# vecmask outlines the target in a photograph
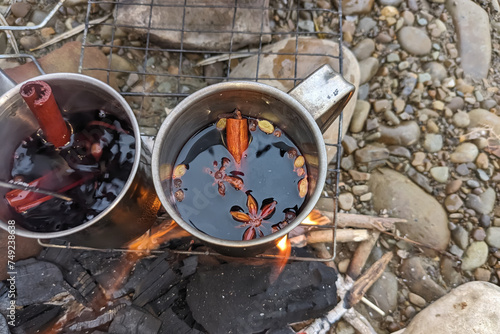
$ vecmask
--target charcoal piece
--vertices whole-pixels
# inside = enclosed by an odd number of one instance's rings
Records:
[[[77,260],[92,276],[95,280],[98,283],[106,290],[110,290],[117,280],[116,273],[124,265],[123,261],[125,261],[125,254],[118,252],[93,252],[87,251],[79,254]]]
[[[296,334],[296,333],[293,329],[288,326],[284,327],[275,329],[272,329],[266,332],[266,334]]]
[[[183,279],[195,273],[198,265],[198,256],[192,256],[183,260],[183,265],[180,269],[182,274]]]
[[[16,324],[11,330],[12,334],[22,334],[41,333],[45,330],[52,327],[55,321],[63,314],[63,310],[61,306],[45,304],[36,304],[21,308],[16,315]]]
[[[1,313],[0,315],[0,333],[5,334],[10,334],[10,332],[8,326],[7,321]]]
[[[132,305],[124,308],[119,311],[112,322],[108,330],[109,333],[118,334],[154,334],[158,333],[162,323],[161,320],[140,308]]]
[[[174,303],[179,297],[179,288],[177,284],[165,293],[147,304],[148,308],[150,309],[152,313],[158,315],[164,312],[171,307]]]
[[[335,282],[337,277],[335,270],[321,263],[313,262],[296,262],[287,265],[277,280],[272,285],[269,281],[271,273],[271,268],[267,266],[256,267],[237,264],[226,264],[212,270],[203,272],[199,271],[193,276],[188,284],[186,299],[195,320],[200,324],[210,333],[258,333],[271,329],[284,327],[290,323],[319,317],[334,307],[337,302],[337,296]]]
[[[172,309],[169,309],[163,313],[160,317],[162,321],[162,325],[160,329],[160,334],[201,334],[203,333],[188,326],[185,322],[178,317]]]
[[[74,262],[71,270],[69,271],[63,270],[63,274],[65,279],[68,283],[74,290],[68,290],[80,303],[87,305],[92,305],[97,303],[105,298],[102,291],[94,280],[84,268],[78,263]]]
[[[131,277],[122,290],[127,292],[134,291],[133,300],[134,304],[142,307],[152,300],[156,298],[167,291],[180,280],[179,275],[173,271],[166,259],[167,254],[165,254],[152,262],[146,261],[142,261],[137,264]]]
[[[69,269],[74,261],[74,251],[70,249],[64,248],[54,248],[48,247],[43,249],[43,250],[38,257],[39,260],[50,262],[59,266],[63,268],[67,268]],[[59,245],[64,245],[67,243],[60,240],[56,240],[52,239],[51,243]]]
[[[17,289],[16,305],[23,306],[38,303],[42,303],[48,301],[58,294],[66,291],[64,284],[63,276],[59,268],[55,265],[49,262],[41,261],[35,261],[24,260],[16,262],[16,268],[17,272],[16,279],[16,291]]]
[[[69,328],[70,331],[81,332],[85,330],[97,328],[103,325],[110,323],[121,309],[125,308],[126,306],[125,304],[121,304],[106,310],[97,316],[92,312],[91,315],[91,319],[87,320],[82,319],[71,325]]]
[[[8,312],[8,308],[10,305],[10,300],[11,300],[8,295],[9,290],[8,289],[7,285],[4,284],[4,282],[0,282],[0,314],[7,315],[9,311]]]

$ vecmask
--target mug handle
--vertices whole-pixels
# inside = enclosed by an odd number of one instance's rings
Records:
[[[355,90],[355,86],[348,82],[338,73],[334,71],[330,65],[325,64],[306,78],[301,83],[287,93],[304,106],[314,118],[322,133],[324,133],[339,115],[350,99],[353,95]]]
[[[12,88],[16,86],[16,82],[14,82],[1,68],[0,71],[0,97]],[[10,55],[0,55],[0,59],[24,58],[30,58],[33,62],[38,70],[41,74],[42,75],[46,74],[34,56],[27,54],[14,54]]]

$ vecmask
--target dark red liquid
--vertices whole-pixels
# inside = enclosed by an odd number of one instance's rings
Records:
[[[65,201],[61,199],[53,198],[24,212],[19,213],[11,207],[12,219],[28,230],[40,232],[51,232],[65,230],[79,225],[92,219],[108,207],[122,190],[132,170],[135,154],[135,140],[132,130],[122,121],[113,116],[98,110],[97,111],[69,114],[66,121],[73,126],[73,133],[70,144],[57,151],[52,144],[47,144],[39,131],[24,140],[15,151],[11,173],[12,178],[28,183],[56,170],[56,182],[45,184],[43,188],[52,191],[58,192],[62,185],[85,180],[82,184],[65,192],[74,201]],[[91,146],[97,142],[102,149],[102,155],[97,158],[91,154]]]
[[[249,212],[247,205],[247,195],[248,191],[255,199],[260,210],[267,204],[276,201],[276,211],[259,227],[264,236],[273,233],[273,225],[277,230],[277,225],[286,218],[295,217],[304,203],[305,199],[299,196],[298,183],[305,175],[299,176],[294,169],[294,157],[289,157],[289,150],[295,150],[296,155],[300,155],[300,151],[283,131],[280,137],[262,132],[258,127],[255,131],[250,131],[250,144],[243,157],[239,168],[224,144],[225,131],[216,130],[215,123],[204,129],[188,140],[181,151],[174,165],[185,164],[187,168],[186,173],[179,179],[172,180],[173,193],[179,190],[183,190],[183,200],[179,201],[175,199],[178,211],[185,221],[201,231],[211,236],[229,240],[242,240],[247,227],[237,227],[244,224],[233,219],[231,211]],[[225,195],[221,196],[213,176],[208,173],[207,169],[213,173],[220,169],[222,158],[228,158],[230,162],[226,169],[226,174],[241,178],[245,184],[243,189],[237,190],[229,184],[225,183]],[[213,167],[215,161],[218,167]],[[260,237],[258,232],[255,237]]]

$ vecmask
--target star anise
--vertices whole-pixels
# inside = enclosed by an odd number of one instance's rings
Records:
[[[240,190],[243,188],[244,184],[242,179],[237,176],[231,175],[227,175],[226,170],[230,163],[229,159],[225,157],[221,159],[221,165],[219,169],[217,169],[218,165],[217,161],[213,161],[214,171],[212,171],[207,168],[206,171],[209,174],[214,177],[214,185],[217,184],[218,186],[218,191],[221,196],[225,196],[225,190],[226,188],[224,182],[231,184],[235,190]],[[231,172],[233,175],[236,172]]]
[[[248,240],[255,239],[258,233],[260,237],[264,237],[264,233],[260,230],[260,227],[265,220],[271,217],[275,210],[277,204],[276,200],[270,203],[263,206],[259,213],[257,201],[248,191],[247,196],[247,200],[246,204],[248,209],[248,214],[241,211],[231,211],[232,218],[237,221],[245,223],[236,227],[248,227],[245,231],[243,236],[243,240]]]

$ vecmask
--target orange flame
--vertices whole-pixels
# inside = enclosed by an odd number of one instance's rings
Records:
[[[281,238],[277,244],[277,247],[279,251],[275,266],[274,265],[271,271],[270,280],[271,283],[275,282],[281,273],[284,269],[287,262],[291,254],[291,245],[289,239],[286,234],[283,238]]]
[[[323,225],[330,224],[331,220],[327,217],[323,215],[322,215],[320,211],[315,209],[316,210],[312,210],[310,214],[303,220],[301,224],[306,225]]]

